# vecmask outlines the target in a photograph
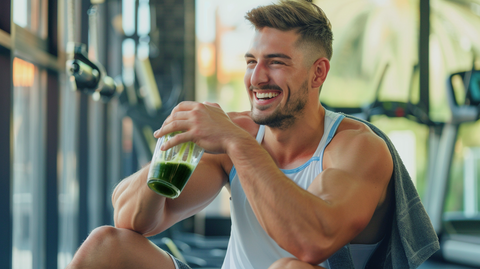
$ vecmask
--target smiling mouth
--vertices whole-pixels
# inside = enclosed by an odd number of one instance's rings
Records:
[[[279,93],[277,92],[268,92],[264,93],[260,92],[256,92],[255,95],[257,99],[262,100],[266,100],[271,99],[279,95]]]

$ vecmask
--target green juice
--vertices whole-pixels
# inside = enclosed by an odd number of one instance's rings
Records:
[[[169,198],[176,198],[180,193],[183,189],[195,168],[193,165],[183,162],[168,161],[166,162],[159,162],[155,163],[151,169],[151,174],[146,184],[154,191],[161,195],[165,196]]]

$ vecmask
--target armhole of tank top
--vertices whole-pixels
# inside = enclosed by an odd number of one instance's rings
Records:
[[[320,166],[321,171],[323,171],[323,160],[324,152],[326,148],[329,144],[333,138],[341,122],[345,117],[343,114],[338,114],[338,115],[329,131],[326,142],[321,151],[319,164]]]
[[[260,125],[259,129],[257,133],[256,139],[258,143],[261,143],[263,139],[265,131],[265,127],[264,125]],[[233,180],[236,175],[236,170],[234,165],[232,165],[232,168],[229,174],[229,184],[231,185],[232,180]]]
[[[259,129],[257,133],[256,139],[258,143],[261,143],[263,140],[265,132],[265,125],[261,125],[260,124]]]
[[[229,175],[229,183],[231,188],[232,179],[233,180],[236,175],[236,170],[234,165],[233,165]]]

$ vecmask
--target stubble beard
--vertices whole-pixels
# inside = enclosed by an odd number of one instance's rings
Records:
[[[277,107],[271,114],[264,116],[258,116],[253,113],[253,102],[251,105],[251,116],[253,120],[256,124],[269,126],[268,127],[282,130],[286,130],[294,124],[297,118],[303,114],[308,97],[308,81],[306,80],[300,86],[298,91],[293,95],[292,92],[289,88],[289,93],[291,94],[284,107]],[[269,88],[279,87],[275,85]]]

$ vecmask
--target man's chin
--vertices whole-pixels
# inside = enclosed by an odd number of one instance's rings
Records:
[[[280,124],[281,120],[279,120],[279,118],[274,115],[271,114],[267,115],[256,115],[252,114],[252,119],[256,124],[263,125],[272,126],[270,125],[277,126]]]
[[[271,128],[284,130],[287,129],[294,124],[295,120],[295,117],[291,115],[282,115],[270,114],[267,116],[264,115],[260,116],[256,115],[252,113],[251,117],[254,122],[259,125],[263,125],[267,126]]]
[[[267,113],[265,112],[254,108],[251,112],[251,117],[255,123],[265,125],[265,123],[271,120],[272,116],[272,114],[271,113]]]

